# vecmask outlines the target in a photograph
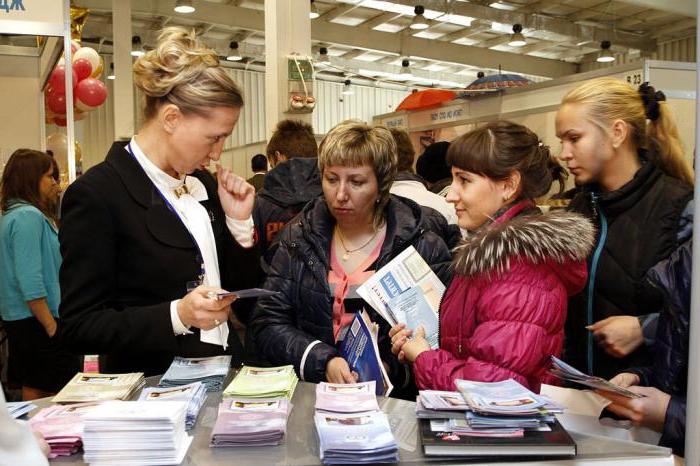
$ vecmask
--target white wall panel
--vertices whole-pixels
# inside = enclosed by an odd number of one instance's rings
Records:
[[[647,58],[655,60],[661,60],[687,62],[696,62],[696,53],[695,36],[673,40],[659,43],[656,50]],[[642,60],[640,56],[631,57],[626,54],[616,54],[616,60],[611,63],[603,63],[593,62],[583,63],[580,68],[580,72],[585,72],[619,65],[627,63],[638,62]]]

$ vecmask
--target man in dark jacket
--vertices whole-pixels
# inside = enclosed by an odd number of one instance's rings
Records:
[[[280,231],[304,206],[308,202],[321,194],[321,182],[317,166],[317,146],[312,127],[300,121],[283,120],[278,125],[267,146],[267,156],[272,168],[265,177],[262,191],[257,194],[253,213],[253,217],[263,261],[263,269],[271,259],[272,253],[268,254],[268,250]]]
[[[648,277],[650,284],[660,291],[664,298],[664,306],[659,318],[658,327],[653,350],[654,356],[653,366],[631,369],[614,377],[612,382],[645,396],[633,399],[606,392],[599,393],[614,402],[607,409],[638,424],[647,426],[662,433],[660,444],[673,449],[674,453],[683,456],[685,439],[686,397],[689,343],[690,298],[692,259],[692,241],[687,241],[667,259],[650,270]]]

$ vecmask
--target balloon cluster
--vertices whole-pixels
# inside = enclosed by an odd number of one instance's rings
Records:
[[[87,113],[103,104],[107,96],[107,89],[104,83],[98,79],[104,70],[104,61],[95,50],[89,47],[81,47],[78,42],[72,40],[71,47],[72,55],[73,93],[74,121],[85,119]],[[66,126],[66,107],[65,78],[66,66],[65,59],[62,58],[51,73],[45,93],[46,115],[46,123],[61,126]]]

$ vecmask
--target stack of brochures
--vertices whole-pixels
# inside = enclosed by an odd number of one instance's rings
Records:
[[[61,456],[69,456],[79,451],[82,445],[83,428],[84,424],[83,417],[89,412],[99,406],[100,402],[93,402],[69,405],[55,405],[42,409],[33,417],[29,421],[31,429],[42,434],[50,448],[49,458],[55,458]]]
[[[345,332],[339,337],[339,355],[346,360],[351,371],[357,373],[359,382],[375,382],[376,394],[387,396],[392,392],[393,386],[390,381],[381,359],[378,347],[378,325],[370,320],[367,314],[364,310],[356,314],[352,322]]]
[[[83,446],[85,451],[84,460],[88,464],[117,466],[176,465],[182,462],[193,439],[185,433],[186,403],[181,401],[166,401],[155,403],[144,401],[110,401],[102,404],[86,414],[84,418]]]
[[[228,374],[231,362],[231,356],[215,356],[213,357],[189,358],[175,357],[170,366],[159,382],[159,386],[164,387],[175,387],[190,384],[196,382],[201,382],[205,385],[207,392],[221,391],[223,384],[225,378]]]
[[[252,399],[285,397],[291,401],[298,382],[298,379],[292,365],[272,367],[263,368],[257,367],[244,366],[225,390],[224,389],[223,397],[254,398]]]
[[[292,408],[291,402],[285,397],[264,399],[225,398],[220,405],[216,422],[212,432],[211,447],[256,446],[277,445],[281,443],[286,433],[287,420]]]
[[[20,418],[38,407],[30,402],[21,401],[23,402],[7,402],[7,406],[10,416],[15,419]]]
[[[355,384],[333,384],[321,383],[317,386],[316,413],[314,419],[320,442],[320,459],[325,464],[353,464],[390,463],[399,461],[398,446],[391,430],[387,416],[379,409],[376,399],[374,381]]]
[[[560,379],[579,384],[592,388],[615,393],[630,398],[638,398],[643,396],[621,387],[616,385],[602,378],[588,375],[567,364],[554,356],[551,356],[552,363],[552,367],[549,372]]]
[[[445,286],[414,247],[410,246],[377,272],[361,286],[357,289],[357,293],[367,302],[392,326],[402,323],[409,329],[415,331],[422,325],[427,339],[433,349],[438,348],[439,323],[438,313],[441,300],[445,290]]]
[[[200,410],[206,398],[207,392],[205,386],[200,381],[195,383],[174,387],[158,388],[160,387],[148,387],[143,390],[140,396],[139,400],[150,401],[183,401],[187,403],[186,426],[186,430],[191,430],[195,423]]]
[[[58,403],[85,402],[111,400],[125,400],[130,398],[140,389],[145,385],[145,381],[143,373],[109,374],[92,373],[77,373],[71,380],[51,401]]]
[[[417,415],[421,418],[422,442],[426,455],[451,456],[517,457],[522,456],[573,456],[576,451],[575,443],[555,418],[555,414],[563,412],[562,408],[550,400],[534,393],[512,379],[499,382],[479,382],[456,379],[455,384],[460,392],[421,391],[418,398]]]

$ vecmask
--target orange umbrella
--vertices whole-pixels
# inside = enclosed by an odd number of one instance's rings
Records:
[[[437,89],[427,89],[420,91],[415,91],[405,98],[397,108],[396,111],[403,110],[412,110],[428,108],[437,106],[444,102],[452,101],[457,95],[455,92],[447,90]]]

